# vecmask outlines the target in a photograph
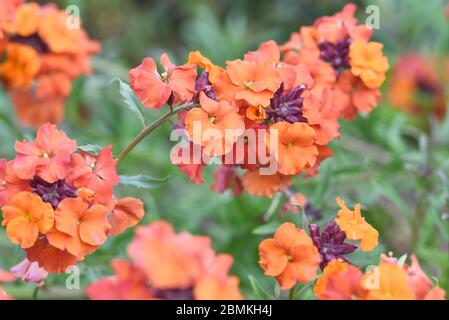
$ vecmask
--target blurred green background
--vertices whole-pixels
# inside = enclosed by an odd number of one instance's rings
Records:
[[[318,17],[338,12],[347,1],[309,0],[231,0],[213,1],[197,0],[123,1],[117,0],[75,1],[55,1],[61,7],[76,5],[80,7],[84,26],[92,37],[101,41],[103,53],[93,61],[95,76],[78,80],[66,108],[66,120],[62,128],[80,144],[112,145],[116,156],[139,131],[139,123],[120,100],[117,84],[109,81],[117,76],[127,81],[127,71],[147,56],[157,57],[165,50],[179,63],[185,63],[187,51],[199,50],[218,64],[242,56],[246,51],[256,49],[260,42],[273,39],[282,44],[302,25],[311,24]],[[396,257],[415,252],[428,273],[438,278],[441,286],[449,290],[449,223],[448,218],[449,118],[433,126],[431,130],[422,130],[410,116],[391,108],[385,100],[368,116],[361,116],[354,122],[341,122],[342,139],[333,142],[334,157],[324,162],[319,175],[311,179],[296,179],[295,188],[306,195],[315,207],[322,211],[324,218],[317,222],[323,225],[337,213],[335,197],[344,197],[349,205],[362,203],[367,219],[380,231],[381,247],[371,254],[352,254],[351,260],[363,267],[376,263],[380,252],[392,251]],[[249,281],[250,275],[272,295],[275,291],[275,280],[264,277],[258,265],[257,245],[276,229],[283,219],[300,223],[300,216],[291,215],[281,218],[277,215],[284,198],[268,223],[261,219],[270,206],[275,207],[271,200],[246,195],[236,199],[231,193],[217,194],[208,191],[213,168],[206,168],[207,184],[194,186],[168,159],[172,144],[169,140],[170,125],[160,128],[131,153],[120,168],[120,174],[135,175],[140,173],[155,177],[171,177],[162,187],[149,190],[122,186],[117,189],[117,195],[139,197],[145,202],[147,215],[142,223],[162,218],[173,223],[176,229],[212,236],[215,250],[232,254],[236,260],[232,272],[240,277],[245,298],[258,298]],[[358,16],[362,22],[366,19],[365,7],[370,4],[379,5],[381,30],[375,30],[374,39],[383,42],[392,66],[400,54],[410,51],[445,54],[449,52],[449,22],[443,12],[444,0],[380,0],[376,1],[353,1],[359,5]],[[125,248],[132,238],[133,229],[118,237],[109,239],[105,245],[82,264],[82,286],[110,273],[109,262],[115,257],[126,257]],[[12,158],[14,139],[31,136],[35,133],[18,126],[7,97],[0,93],[0,155]],[[0,235],[0,268],[7,269],[24,258],[21,249],[10,244],[2,229]],[[17,282],[4,287],[8,292],[21,298],[31,298],[32,285]],[[66,275],[49,277],[49,291],[42,290],[41,297],[50,296],[52,288],[65,284]],[[82,291],[60,291],[59,297],[82,297]],[[159,117],[158,111],[145,111],[149,120]],[[419,168],[431,168],[431,176],[421,176]],[[312,298],[310,290],[304,290],[299,298]]]

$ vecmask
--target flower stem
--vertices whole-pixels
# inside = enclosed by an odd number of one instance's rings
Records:
[[[120,164],[129,153],[143,140],[151,133],[156,129],[166,122],[174,115],[185,109],[193,107],[196,105],[196,102],[188,102],[175,108],[173,108],[168,112],[144,128],[125,148],[120,154],[117,160],[117,166],[121,165]]]

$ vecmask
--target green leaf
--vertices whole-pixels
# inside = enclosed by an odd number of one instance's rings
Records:
[[[275,285],[274,289],[275,297],[278,298],[280,297],[281,292],[281,288],[278,282],[276,282]]]
[[[157,188],[163,185],[169,178],[169,176],[168,176],[164,178],[157,178],[149,176],[143,175],[128,176],[122,175],[124,176],[120,176],[120,184],[128,186],[133,186],[138,188],[149,189]]]
[[[256,278],[250,275],[251,276],[248,276],[254,295],[255,295],[256,299],[263,300],[274,300],[274,297],[269,293],[267,291],[257,280]]]
[[[110,83],[114,82],[115,81],[119,82],[119,92],[121,96],[122,101],[125,103],[129,110],[133,112],[140,121],[143,127],[146,127],[146,122],[144,117],[142,113],[142,106],[139,100],[134,93],[129,85],[118,78],[113,78]]]
[[[97,145],[89,144],[86,145],[78,146],[78,150],[79,149],[82,151],[90,153],[96,155],[98,155],[103,148]]]
[[[255,235],[273,235],[280,225],[280,222],[278,222],[274,221],[260,226],[252,230],[252,233]]]

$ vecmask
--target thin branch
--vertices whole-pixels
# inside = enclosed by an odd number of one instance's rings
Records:
[[[163,124],[170,120],[171,117],[184,110],[195,106],[197,102],[189,102],[179,106],[176,108],[174,108],[144,128],[125,148],[118,157],[117,162],[118,167],[124,159],[134,148],[152,132]]]

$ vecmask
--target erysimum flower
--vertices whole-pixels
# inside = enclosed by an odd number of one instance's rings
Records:
[[[68,172],[68,168],[71,153],[75,150],[77,146],[75,141],[68,139],[64,132],[57,130],[55,125],[47,124],[39,128],[34,142],[16,142],[15,148],[17,155],[13,165],[14,170],[21,179],[30,179],[37,175],[51,183],[65,178]]]
[[[267,145],[271,153],[279,163],[279,173],[286,175],[294,175],[300,173],[303,169],[313,166],[318,155],[318,150],[315,144],[316,136],[314,131],[308,124],[299,122],[292,124],[285,122],[278,122],[271,126],[267,135]],[[272,134],[277,134],[277,145],[271,146],[270,139]]]
[[[197,65],[201,68],[207,70],[208,74],[208,78],[211,83],[215,83],[220,75],[220,74],[224,72],[225,69],[212,63],[212,62],[209,58],[205,57],[198,51],[193,51],[189,53],[188,59],[188,63]]]
[[[191,100],[195,92],[194,87],[197,74],[196,69],[196,65],[192,64],[187,64],[180,66],[175,66],[170,60],[167,54],[163,54],[160,60],[165,72],[158,74],[156,62],[151,58],[145,58],[139,66],[129,72],[130,83],[132,88],[141,101],[144,106],[151,108],[159,109],[169,102],[169,98],[173,95],[173,102],[178,103]]]
[[[291,288],[298,282],[304,284],[312,280],[316,277],[318,267],[320,263],[320,257],[317,249],[313,244],[312,240],[304,230],[299,229],[292,223],[284,223],[277,230],[273,238],[262,241],[259,247],[260,260],[259,264],[265,272],[265,275],[276,277],[282,289],[287,290]]]
[[[7,234],[13,243],[19,244],[23,248],[29,248],[34,245],[38,238],[39,234],[45,234],[53,227],[54,221],[54,211],[50,204],[43,202],[40,197],[29,192],[19,192],[12,200],[12,204],[2,207],[3,216],[3,220],[2,224],[6,229]]]
[[[231,150],[238,137],[244,132],[245,126],[243,118],[237,112],[235,107],[225,101],[218,102],[209,98],[202,92],[200,95],[200,104],[201,108],[193,108],[186,114],[185,121],[185,127],[190,140],[194,143],[202,146],[206,155],[217,156],[223,155]]]
[[[61,273],[100,247],[110,235],[117,235],[138,223],[144,215],[144,206],[140,200],[129,197],[118,199],[113,195],[113,188],[119,181],[116,165],[111,146],[102,149],[96,154],[85,151],[52,124],[45,124],[38,130],[36,139],[32,142],[16,142],[17,157],[12,160],[0,159],[0,203],[3,213],[3,224],[11,241],[20,245],[25,249],[29,264],[18,265],[17,272],[27,279],[38,279],[37,267],[48,273]]]
[[[378,266],[369,271],[362,277],[361,284],[362,288],[367,291],[365,299],[368,300],[414,300],[414,295],[411,288],[407,272],[403,268],[396,264],[381,262]]]
[[[360,282],[363,274],[359,269],[348,263],[337,260],[332,260],[325,268],[322,274],[317,281],[313,289],[316,296],[319,300],[348,300],[359,299],[364,296],[364,291],[360,285]]]
[[[67,198],[61,202],[55,212],[55,226],[47,235],[49,244],[61,250],[65,250],[80,260],[97,249],[101,245],[107,240],[107,233],[111,227],[108,221],[107,208],[101,205],[96,204],[91,206],[81,198]]]
[[[281,192],[291,186],[292,182],[292,176],[284,175],[278,173],[270,175],[264,175],[259,172],[259,170],[248,170],[243,174],[242,178],[242,182],[245,189],[249,194],[256,196],[262,196],[270,198],[277,192]]]
[[[239,281],[237,277],[228,274],[233,261],[231,256],[224,254],[215,254],[210,245],[209,237],[193,236],[186,232],[176,234],[170,224],[162,221],[156,221],[147,226],[138,228],[136,237],[127,249],[132,261],[119,260],[113,261],[112,265],[115,275],[98,281],[90,285],[86,291],[90,299],[164,299],[175,300],[179,299],[188,300],[200,300],[243,299],[239,289]]]
[[[351,44],[349,53],[351,66],[351,71],[355,76],[359,76],[367,87],[372,89],[379,88],[385,80],[385,74],[389,67],[388,59],[382,54],[383,44],[376,42],[367,42],[358,41]]]
[[[361,205],[357,203],[353,211],[348,209],[345,203],[341,198],[337,198],[337,204],[341,207],[337,214],[337,218],[335,220],[341,230],[345,232],[346,236],[349,240],[361,240],[360,246],[363,251],[370,251],[377,247],[378,243],[378,231],[372,227],[369,223],[366,222],[365,218],[361,216]]]
[[[411,255],[411,265],[403,265],[408,272],[410,284],[415,296],[415,300],[445,300],[445,291],[436,285],[435,286],[432,282],[422,269],[420,265],[418,260],[415,255]]]
[[[269,105],[270,100],[280,85],[280,78],[273,66],[268,63],[258,63],[240,60],[236,60],[227,62],[226,71],[219,78],[215,84],[219,99],[223,99],[229,101],[240,100],[244,100],[250,105],[256,106],[260,105],[264,107]]]
[[[7,53],[8,59],[0,64],[0,77],[3,77],[6,81],[7,85],[13,88],[27,89],[31,86],[33,79],[39,71],[41,62],[37,52],[31,47],[19,44],[12,43],[7,46]]]

